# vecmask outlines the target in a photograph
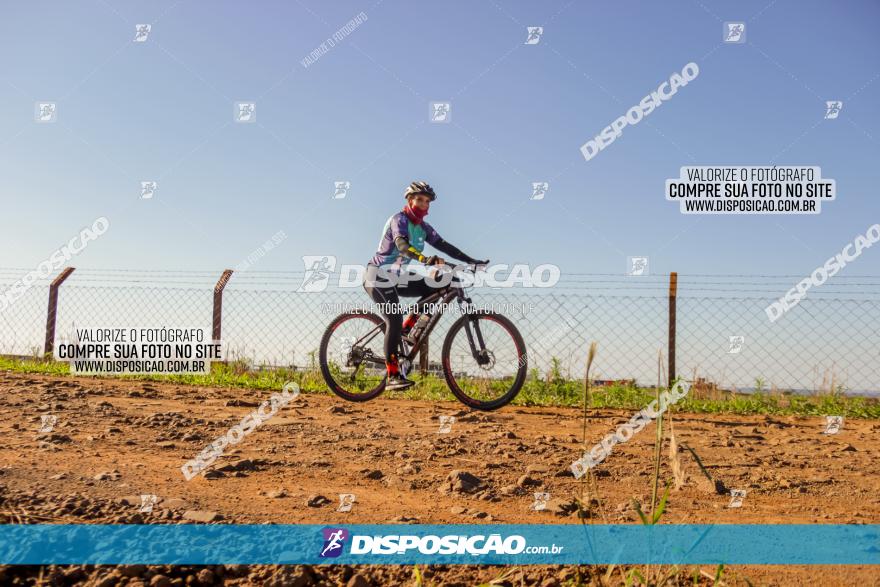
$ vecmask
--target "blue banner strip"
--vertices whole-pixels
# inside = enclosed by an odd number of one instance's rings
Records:
[[[0,525],[0,564],[469,564],[843,564],[880,565],[880,525],[505,525],[263,525]]]

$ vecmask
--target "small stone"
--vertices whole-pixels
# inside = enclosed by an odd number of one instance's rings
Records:
[[[150,581],[150,587],[171,587],[171,580],[167,577],[163,575],[159,574],[158,575],[154,575]]]
[[[726,493],[724,484],[719,480],[711,480],[703,475],[698,475],[696,483],[697,489],[703,492],[713,494],[722,494]]]
[[[197,575],[197,579],[200,584],[208,586],[213,584],[215,580],[214,573],[210,569],[204,568],[199,571]]]
[[[118,570],[119,574],[126,577],[138,577],[142,575],[146,569],[146,565],[135,564],[133,565],[119,565]]]
[[[522,475],[517,482],[518,487],[531,487],[540,485],[541,481],[533,478],[527,475]]]
[[[397,473],[401,475],[409,475],[418,473],[419,469],[411,464],[407,464],[402,466],[397,469]]]
[[[288,496],[288,493],[283,489],[274,490],[267,493],[267,497],[274,499],[283,498]]]
[[[858,450],[856,448],[849,444],[845,444],[841,449],[841,451],[849,452],[853,452]]]
[[[188,504],[185,500],[178,498],[169,498],[161,500],[161,505],[163,508],[171,510],[176,509],[182,509],[187,508]]]
[[[198,522],[209,523],[223,518],[218,512],[202,510],[187,510],[183,515],[183,519]]]
[[[307,500],[307,507],[321,507],[332,502],[323,495],[311,495]]]
[[[458,470],[453,470],[447,477],[447,482],[451,490],[457,492],[471,493],[485,485],[483,481],[477,477],[467,472]]]
[[[452,506],[449,511],[453,514],[455,515],[459,515],[464,514],[467,510],[467,508],[460,506]]]
[[[350,578],[345,587],[370,587],[370,583],[362,574],[356,574]]]
[[[526,469],[526,473],[539,473],[544,474],[549,472],[549,468],[545,465],[539,464],[530,464]]]
[[[376,480],[383,478],[384,474],[379,470],[370,470],[364,474],[365,478],[369,479]]]
[[[92,478],[96,481],[111,480],[117,480],[122,476],[118,471],[114,470],[109,472],[103,472],[96,475]]]

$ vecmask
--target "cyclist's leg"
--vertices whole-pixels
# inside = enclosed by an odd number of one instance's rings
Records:
[[[398,311],[399,301],[398,293],[393,285],[384,287],[380,286],[381,280],[378,267],[368,264],[365,274],[363,287],[367,293],[375,303],[379,304],[379,312],[386,324],[386,330],[384,344],[384,349],[387,371],[389,375],[399,373],[397,355],[401,339],[402,321],[402,314]]]
[[[408,272],[405,279],[401,280],[401,284],[396,288],[400,297],[413,297],[418,298],[417,304],[423,299],[435,293],[437,289],[431,286],[423,275],[412,272]],[[424,311],[424,308],[419,307],[419,311]]]

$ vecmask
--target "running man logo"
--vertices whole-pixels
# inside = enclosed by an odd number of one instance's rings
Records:
[[[842,101],[826,101],[826,111],[824,119],[837,119],[842,108]]]
[[[141,199],[152,199],[154,196],[158,186],[156,181],[141,181]]]
[[[39,430],[39,433],[50,433],[52,432],[57,421],[57,416],[49,414],[51,415],[41,415],[41,422]]]
[[[742,351],[744,343],[744,336],[738,335],[729,336],[729,347],[728,354],[738,354]]]
[[[139,512],[144,513],[151,513],[154,507],[158,501],[158,496],[150,494],[143,494],[140,496],[141,500],[141,504]]]
[[[336,263],[336,256],[307,256],[302,257],[305,269],[305,273],[302,284],[297,291],[301,293],[306,292],[310,293],[315,292],[321,292],[325,290],[329,281],[329,278],[335,269]]]
[[[339,494],[340,504],[336,512],[350,512],[356,499],[356,496],[353,494]]]
[[[545,195],[549,190],[549,182],[532,182],[533,192],[530,198],[532,200],[540,200],[544,199]]]
[[[256,122],[255,103],[251,102],[237,102],[235,110],[235,122],[240,123],[252,123]]]
[[[351,183],[348,181],[334,181],[335,191],[332,199],[344,199],[347,195],[347,193],[351,186]]]
[[[439,425],[438,434],[446,434],[451,433],[453,425],[456,419],[455,416],[439,415]]]
[[[648,257],[628,257],[627,275],[632,276],[639,276],[648,275]]]
[[[822,434],[830,435],[837,434],[843,426],[844,420],[844,416],[826,416],[826,428]]]
[[[731,499],[728,505],[728,508],[741,508],[743,501],[747,494],[748,493],[744,490],[733,489],[730,491]]]
[[[524,44],[529,45],[535,45],[539,43],[543,32],[543,27],[527,27],[527,38]]]
[[[136,24],[136,35],[133,41],[136,42],[144,42],[146,41],[151,30],[151,24]]]
[[[343,551],[345,542],[349,536],[349,531],[339,528],[322,528],[323,540],[323,546],[319,556],[322,558],[337,558]]]
[[[534,503],[530,507],[531,510],[536,511],[542,511],[546,510],[547,504],[550,498],[550,494],[547,492],[535,492],[534,495]]]
[[[57,107],[55,103],[47,103],[37,102],[35,110],[35,121],[42,123],[48,123],[55,122],[57,118]]]
[[[451,104],[448,102],[432,102],[430,105],[430,121],[433,123],[448,123],[451,119]]]
[[[745,23],[741,22],[724,22],[724,32],[723,41],[726,43],[745,43]]]

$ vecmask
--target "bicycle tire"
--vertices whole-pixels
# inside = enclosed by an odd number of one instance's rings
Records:
[[[451,326],[445,339],[441,356],[444,375],[448,386],[457,399],[467,406],[482,411],[492,411],[504,406],[513,400],[520,391],[526,379],[528,368],[526,350],[524,340],[515,325],[506,317],[491,311],[484,310],[465,315],[460,318]],[[511,336],[517,348],[517,355],[520,359],[517,374],[510,389],[499,398],[488,402],[472,398],[456,382],[450,362],[451,349],[455,337],[464,326],[466,320],[475,320],[486,319],[491,320],[502,326]]]

